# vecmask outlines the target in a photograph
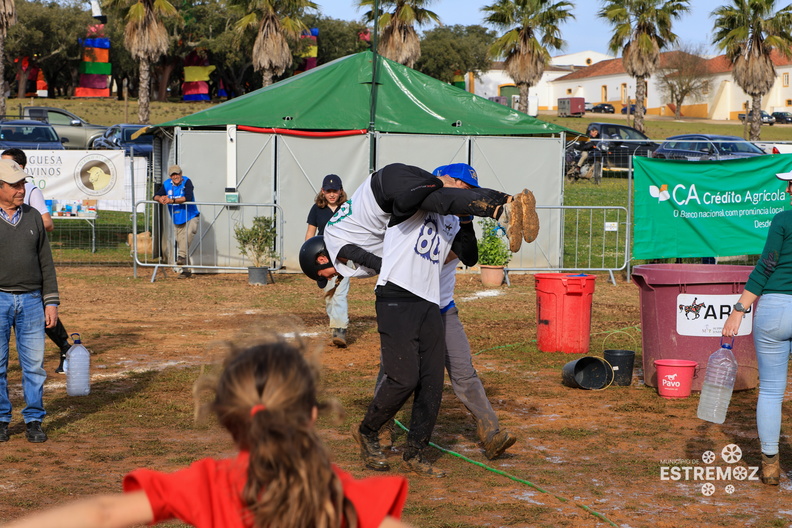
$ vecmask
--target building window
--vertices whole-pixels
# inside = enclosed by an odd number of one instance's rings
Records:
[[[567,95],[571,95],[572,94],[572,90],[573,89],[569,88],[565,90]]]
[[[587,65],[591,65],[592,63],[593,62],[591,58],[586,58],[585,63]]]
[[[788,99],[787,101],[786,99],[786,106],[792,106],[792,99]]]
[[[702,92],[704,95],[708,95],[710,90],[710,82],[708,81],[704,81],[702,87]]]
[[[607,87],[608,86],[605,85],[601,86],[601,101],[603,102],[607,102],[608,100],[608,94]]]
[[[784,88],[789,86],[789,73],[785,73],[782,76],[782,80]]]
[[[621,103],[626,104],[628,96],[627,85],[626,83],[622,83],[620,86],[620,93]]]

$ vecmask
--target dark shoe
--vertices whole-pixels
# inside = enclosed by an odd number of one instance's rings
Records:
[[[346,348],[347,344],[346,337],[346,329],[340,328],[332,328],[332,340],[333,344],[340,348]]]
[[[506,431],[502,430],[495,434],[488,440],[483,443],[485,451],[485,455],[487,459],[491,460],[498,457],[516,442],[516,437],[512,436]]]
[[[64,350],[61,350],[60,357],[60,361],[58,366],[55,370],[55,374],[56,373],[62,374],[65,373],[64,367],[64,363],[66,358],[66,354],[68,351],[68,349]]]
[[[421,452],[409,459],[404,459],[404,464],[406,468],[418,474],[437,478],[441,478],[446,476],[445,472],[433,466],[429,461],[424,458]]]
[[[26,424],[26,436],[28,441],[32,443],[41,443],[46,442],[48,438],[45,432],[42,430],[40,421],[31,421]]]
[[[177,275],[177,278],[180,279],[184,279],[189,278],[192,276],[192,272],[191,272],[188,270],[184,269],[181,273]]]
[[[0,442],[5,442],[9,441],[9,435],[8,431],[9,423],[7,422],[0,422]]]
[[[186,259],[183,257],[177,257],[176,263],[178,266],[182,266],[186,264]]]
[[[536,210],[536,201],[532,192],[525,188],[524,191],[518,195],[522,203],[522,232],[525,242],[530,243],[534,241],[537,237],[539,232],[539,219]]]
[[[379,443],[378,436],[369,437],[361,433],[358,424],[353,424],[351,428],[351,434],[360,449],[362,459],[366,467],[378,471],[386,471],[390,469],[389,465],[384,454],[381,450]]]
[[[397,436],[397,430],[395,422],[392,418],[380,429],[379,434],[379,440],[380,444],[383,449],[388,449],[392,450]]]
[[[523,238],[522,217],[523,219],[522,202],[519,195],[515,195],[509,203],[503,205],[503,210],[498,220],[498,224],[505,230],[509,243],[510,251],[514,253],[518,252],[521,246]]]
[[[760,478],[764,484],[778,486],[780,479],[780,472],[781,474],[779,459],[779,454],[769,457],[763,453],[762,455],[761,472]]]

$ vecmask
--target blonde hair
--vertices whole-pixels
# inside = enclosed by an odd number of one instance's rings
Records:
[[[248,509],[253,527],[286,526],[328,528],[357,527],[357,515],[353,505],[345,498],[340,480],[331,467],[329,455],[313,426],[315,408],[321,407],[317,400],[318,367],[304,357],[305,346],[300,343],[290,344],[281,337],[272,341],[232,351],[226,359],[222,373],[213,380],[204,376],[193,389],[196,396],[205,388],[214,388],[214,400],[203,406],[204,410],[211,410],[232,436],[239,449],[250,452],[248,475],[241,499]]]

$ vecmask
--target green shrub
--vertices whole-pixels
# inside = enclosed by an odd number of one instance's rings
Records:
[[[478,253],[480,265],[498,266],[506,266],[511,259],[512,255],[507,242],[502,228],[498,226],[496,220],[489,218],[484,218],[479,221],[482,231],[481,237],[478,241]]]
[[[253,226],[249,228],[240,225],[234,226],[234,234],[238,243],[238,247],[241,252],[252,260],[254,267],[266,267],[274,254],[276,235],[275,219],[261,216],[253,217]]]

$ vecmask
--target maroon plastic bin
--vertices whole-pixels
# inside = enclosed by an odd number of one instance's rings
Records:
[[[701,391],[708,358],[720,346],[720,332],[731,305],[738,299],[731,296],[741,293],[753,266],[694,264],[649,264],[636,266],[632,273],[632,280],[640,289],[644,383],[651,387],[657,387],[657,375],[653,360],[668,359],[696,361],[699,365],[693,380],[692,390]],[[735,337],[733,351],[739,365],[734,390],[752,389],[758,385],[758,370],[752,334]],[[684,335],[679,333],[680,324],[698,320],[710,335]]]

